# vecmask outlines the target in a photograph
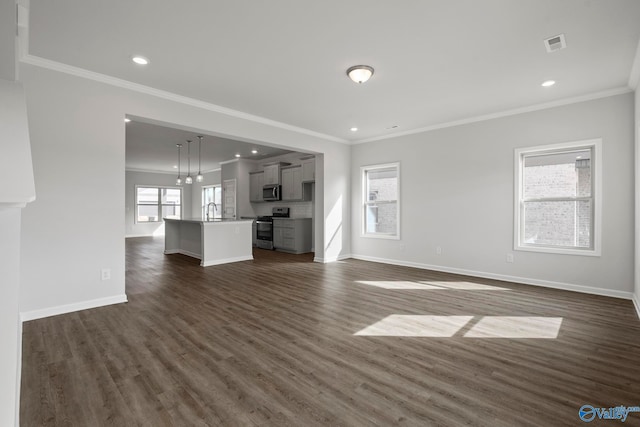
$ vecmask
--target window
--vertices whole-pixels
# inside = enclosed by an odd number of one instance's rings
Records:
[[[150,187],[136,186],[136,222],[161,222],[163,218],[172,218],[181,219],[181,188],[159,187]]]
[[[585,141],[521,149],[515,151],[516,175],[515,238],[515,249],[543,252],[600,256],[601,182],[601,140],[596,140]]]
[[[363,236],[394,239],[399,239],[400,222],[399,207],[399,182],[400,168],[399,163],[361,167],[363,187],[362,191],[363,199],[362,222],[363,226],[362,231]]]
[[[207,208],[208,206],[210,218],[222,218],[222,193],[220,185],[216,185],[212,186],[204,186],[202,189],[202,218],[207,218]],[[209,205],[210,203],[214,203],[210,206]]]

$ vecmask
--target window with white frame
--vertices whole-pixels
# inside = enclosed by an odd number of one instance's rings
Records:
[[[591,140],[519,149],[515,153],[516,170],[515,242],[515,249],[542,252],[589,255],[600,256],[601,186],[601,140]]]
[[[160,222],[165,218],[170,218],[181,219],[181,202],[182,192],[181,188],[166,187],[136,186],[136,222]]]
[[[363,236],[396,239],[400,239],[400,217],[399,213],[400,177],[400,163],[387,164],[361,167],[362,183],[362,232]]]
[[[210,186],[203,186],[202,191],[202,217],[207,219],[207,211],[210,218],[222,218],[222,193],[220,185],[212,185]]]

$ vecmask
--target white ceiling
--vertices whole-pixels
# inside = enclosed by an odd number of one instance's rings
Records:
[[[201,160],[201,172],[207,172],[220,168],[220,162],[236,159],[235,154],[240,154],[242,159],[259,160],[290,153],[291,151],[223,138],[185,130],[176,129],[138,121],[134,120],[126,124],[126,169],[130,170],[177,173],[178,155],[178,149],[176,144],[181,143],[181,172],[183,176],[187,176],[188,158],[187,140],[192,140],[191,149],[191,168],[192,176],[196,176],[198,169],[198,140],[197,135],[202,135]],[[251,150],[257,150],[258,154],[253,154]]]
[[[627,87],[640,35],[640,0],[404,0],[400,2],[377,0],[239,0],[137,1],[30,0],[29,54],[131,81],[349,141],[361,141],[462,120]],[[345,69],[359,63],[373,66],[376,72],[370,81],[359,86],[347,78]],[[564,32],[568,48],[547,54],[542,40]],[[152,61],[145,68],[131,63],[131,55],[142,54]],[[557,85],[546,89],[539,85],[546,79],[556,79]],[[348,131],[354,125],[360,129],[355,133]]]

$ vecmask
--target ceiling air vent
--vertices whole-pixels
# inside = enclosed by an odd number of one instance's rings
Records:
[[[566,43],[564,34],[560,34],[544,40],[544,42],[547,52],[551,53],[562,49],[566,48]]]

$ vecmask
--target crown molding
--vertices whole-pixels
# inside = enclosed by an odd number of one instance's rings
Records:
[[[474,116],[462,119],[380,136],[356,140],[348,140],[246,113],[203,101],[110,76],[28,54],[21,56],[20,62],[31,65],[99,82],[121,88],[157,97],[198,108],[257,123],[334,142],[350,145],[355,145],[389,139],[484,121],[526,113],[628,93],[634,91],[640,81],[640,44],[639,42],[630,76],[628,86],[558,100],[484,115]]]
[[[347,140],[285,123],[246,113],[170,92],[99,73],[29,54],[21,55],[20,62],[31,65],[95,81],[117,87],[149,95],[198,108],[265,125],[338,143],[349,144]]]
[[[627,86],[604,91],[573,97],[558,100],[514,109],[507,110],[500,112],[477,116],[449,122],[446,122],[429,126],[381,136],[352,141],[350,145],[355,145],[389,139],[447,128],[505,117],[552,108],[577,103],[634,92]]]

